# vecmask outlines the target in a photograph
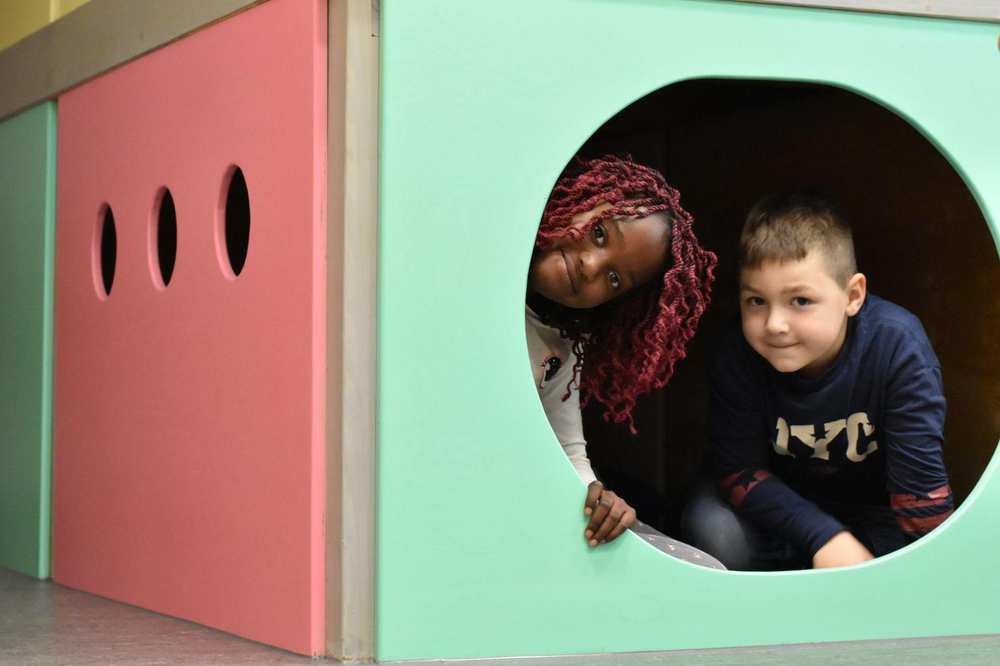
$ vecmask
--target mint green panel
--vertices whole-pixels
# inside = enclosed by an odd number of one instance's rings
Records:
[[[55,105],[47,102],[0,123],[0,307],[0,421],[3,433],[0,443],[0,566],[41,578],[49,577],[52,311],[55,151]]]
[[[1000,215],[1000,57],[997,25],[695,0],[513,0],[505,3],[383,1],[378,455],[377,654],[380,660],[635,651],[1000,632],[1000,578],[994,571],[1000,545],[1000,484],[995,457],[969,498],[946,525],[916,545],[855,569],[774,574],[731,573],[700,569],[666,557],[632,536],[590,552],[570,516],[580,511],[583,488],[548,427],[530,379],[523,322],[525,276],[538,219],[553,181],[570,156],[605,120],[638,98],[668,84],[700,76],[806,80],[846,87],[892,108],[920,128],[961,172],[990,220]]]

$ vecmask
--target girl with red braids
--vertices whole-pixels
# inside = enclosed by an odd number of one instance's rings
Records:
[[[536,384],[552,428],[581,478],[588,484],[584,510],[589,519],[584,535],[591,547],[613,540],[637,522],[634,509],[596,479],[587,457],[579,407],[594,399],[604,407],[604,418],[634,428],[632,413],[637,397],[667,384],[709,302],[717,257],[701,247],[692,229],[692,216],[680,206],[680,196],[657,171],[624,158],[607,156],[583,162],[558,181],[544,210],[529,270],[526,319],[528,343]],[[670,542],[668,552],[713,567],[710,557],[646,528]]]

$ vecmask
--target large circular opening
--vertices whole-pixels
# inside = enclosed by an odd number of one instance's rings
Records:
[[[603,419],[600,405],[591,404],[583,413],[588,456],[599,477],[637,509],[640,519],[670,535],[680,535],[681,513],[705,466],[709,387],[706,371],[711,344],[739,313],[736,253],[738,236],[748,210],[761,196],[775,192],[819,188],[839,201],[852,220],[859,270],[867,276],[870,291],[909,310],[920,319],[941,364],[948,409],[944,440],[944,454],[956,506],[967,497],[995,451],[1000,423],[995,405],[1000,401],[1000,354],[996,354],[995,332],[1000,324],[1000,308],[991,301],[1000,284],[1000,265],[985,218],[959,174],[927,138],[897,114],[862,96],[831,86],[798,83],[705,79],[670,85],[635,102],[606,122],[583,145],[574,159],[626,153],[661,172],[681,193],[682,206],[694,215],[697,236],[720,257],[711,305],[667,388],[642,397],[634,412],[638,436]]]

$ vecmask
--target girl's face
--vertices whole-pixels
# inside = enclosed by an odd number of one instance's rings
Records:
[[[612,218],[597,225],[582,239],[563,238],[547,249],[535,252],[529,270],[528,288],[552,301],[568,307],[580,309],[593,308],[620,296],[660,274],[666,264],[670,242],[670,226],[664,213],[655,213],[642,218]],[[608,208],[611,204],[602,204],[594,209],[573,218],[572,225],[582,229],[592,217]]]

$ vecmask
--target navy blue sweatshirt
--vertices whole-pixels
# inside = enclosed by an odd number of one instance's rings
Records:
[[[942,453],[945,410],[940,366],[919,320],[905,309],[870,294],[859,313],[849,320],[847,338],[835,362],[819,377],[809,380],[794,373],[779,373],[746,343],[738,320],[724,336],[712,367],[710,428],[711,454],[721,491],[738,513],[768,532],[788,539],[810,557],[856,516],[879,512],[893,516],[903,545],[932,530],[950,514],[953,502]]]

